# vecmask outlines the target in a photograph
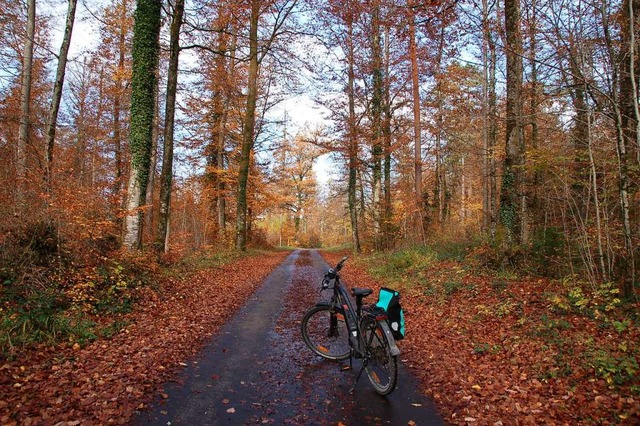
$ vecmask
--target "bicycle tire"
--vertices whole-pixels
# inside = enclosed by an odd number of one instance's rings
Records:
[[[350,355],[350,347],[348,339],[349,334],[345,321],[344,316],[335,312],[331,306],[327,305],[320,305],[312,308],[307,311],[302,319],[301,328],[303,339],[307,346],[316,354],[326,359],[337,361],[348,359]],[[331,325],[332,319],[332,315],[335,320],[333,330]]]
[[[383,395],[388,395],[396,388],[398,371],[397,360],[397,356],[391,354],[391,348],[387,337],[382,328],[375,319],[365,317],[361,323],[361,328],[363,335],[363,341],[367,357],[367,364],[365,370],[369,380],[378,394]]]

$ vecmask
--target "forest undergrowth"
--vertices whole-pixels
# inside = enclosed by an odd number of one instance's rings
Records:
[[[640,330],[639,303],[622,301],[614,284],[591,285],[571,276],[559,280],[525,275],[508,268],[486,268],[483,264],[488,255],[486,247],[452,250],[421,247],[357,256],[341,272],[348,286],[373,287],[387,286],[401,291],[403,305],[406,312],[407,336],[400,344],[403,361],[420,381],[423,391],[434,399],[445,419],[454,424],[640,424],[640,377],[638,373]],[[329,264],[335,264],[343,253],[323,253]]]

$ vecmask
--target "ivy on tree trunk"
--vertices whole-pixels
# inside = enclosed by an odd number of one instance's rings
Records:
[[[149,178],[149,169],[152,141],[154,116],[157,61],[159,53],[159,44],[158,37],[161,25],[161,0],[138,0],[135,15],[132,56],[132,87],[131,116],[129,142],[131,157],[131,165],[127,198],[124,244],[127,249],[134,250],[141,248],[142,226],[143,213],[141,208],[146,204],[146,190]]]

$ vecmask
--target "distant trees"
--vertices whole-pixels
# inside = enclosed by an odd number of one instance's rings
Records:
[[[637,278],[639,233],[638,176],[640,160],[638,87],[638,0],[606,2],[517,1],[423,2],[392,0],[207,2],[191,5],[180,0],[112,0],[92,9],[89,19],[98,22],[99,39],[65,66],[76,0],[67,2],[68,35],[60,46],[50,46],[51,20],[46,9],[29,0],[24,3],[7,2],[0,28],[0,163],[0,223],[6,230],[43,221],[56,225],[60,236],[82,254],[123,245],[134,251],[153,241],[161,249],[191,250],[206,247],[235,247],[241,250],[269,235],[291,241],[300,235],[300,224],[320,226],[327,241],[350,242],[355,250],[392,248],[396,244],[480,235],[495,249],[496,263],[520,262],[536,255],[568,261],[567,270],[584,271],[592,282],[617,280],[626,294],[632,296]],[[329,188],[309,193],[305,202],[272,197],[274,181],[283,182],[281,159],[309,153],[308,166],[317,155],[312,146],[332,153],[335,171]],[[281,152],[283,112],[273,108],[292,94],[312,96],[326,111],[326,129],[300,132],[311,140]],[[308,206],[332,206],[334,226]],[[134,27],[134,8],[138,22],[149,22],[145,28]],[[162,10],[170,15],[162,27]],[[59,59],[49,52],[60,47]],[[148,214],[144,233],[141,217]]]
[[[249,64],[247,86],[246,106],[244,116],[242,132],[242,141],[240,156],[236,205],[236,248],[242,251],[246,250],[248,225],[247,220],[247,189],[249,170],[255,139],[256,110],[258,91],[260,66],[276,41],[286,29],[285,25],[297,3],[297,0],[275,0],[267,2],[261,2],[257,0],[252,0],[249,20],[250,24],[249,31]],[[258,40],[260,20],[263,14],[273,13],[270,30],[263,40]]]

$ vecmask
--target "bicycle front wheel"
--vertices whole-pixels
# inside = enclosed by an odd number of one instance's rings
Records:
[[[376,392],[382,395],[388,395],[395,389],[397,382],[397,356],[391,354],[391,349],[390,344],[382,328],[374,318],[364,318],[361,325],[366,354],[366,372],[368,377]]]
[[[302,320],[302,335],[305,342],[310,349],[316,354],[330,360],[343,360],[349,357],[350,353],[350,346],[348,340],[349,335],[344,316],[329,305],[322,305],[314,307],[307,311]]]

